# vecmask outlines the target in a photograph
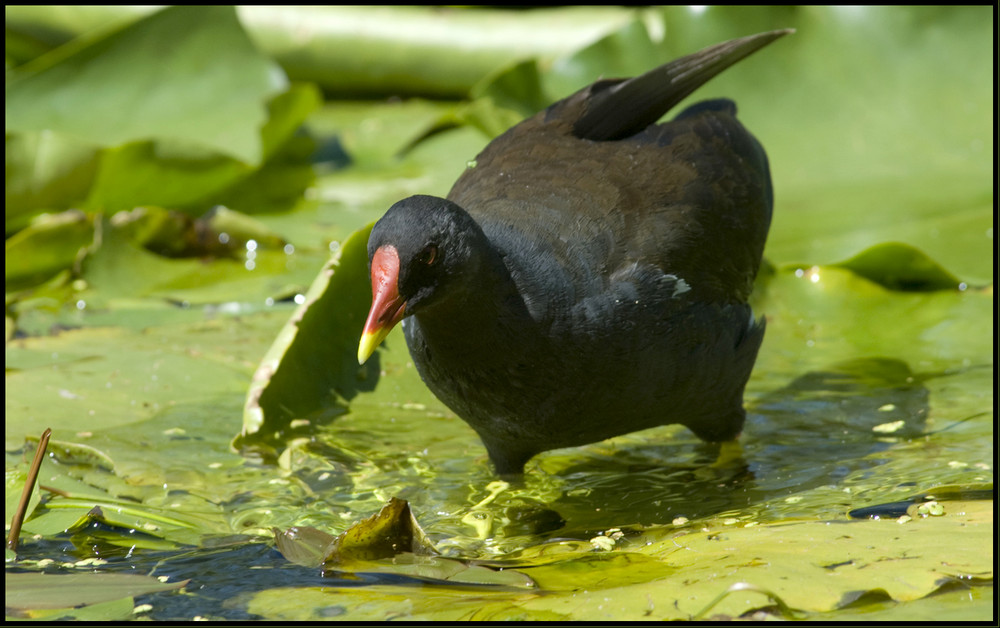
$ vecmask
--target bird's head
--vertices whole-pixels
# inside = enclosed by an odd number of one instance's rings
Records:
[[[358,354],[359,362],[364,363],[394,326],[405,317],[430,308],[462,292],[462,286],[475,276],[479,260],[478,252],[487,240],[479,226],[462,208],[447,200],[433,196],[416,195],[395,203],[373,227],[368,244],[369,267],[372,285],[372,305],[363,330]]]

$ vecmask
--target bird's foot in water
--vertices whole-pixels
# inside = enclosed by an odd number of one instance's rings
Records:
[[[734,466],[746,467],[746,463],[741,445],[737,437],[730,440],[721,442],[719,452],[716,460],[711,466],[715,468],[730,468]]]
[[[744,457],[742,446],[737,438],[719,443],[719,450],[714,462],[695,471],[695,476],[702,480],[720,483],[731,481],[748,472],[748,465]]]

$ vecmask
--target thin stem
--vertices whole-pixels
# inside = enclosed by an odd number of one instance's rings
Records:
[[[52,428],[47,428],[40,438],[36,452],[27,476],[20,501],[12,519],[7,544],[8,549],[16,551],[21,528],[29,501],[37,478],[41,463],[46,451]]]

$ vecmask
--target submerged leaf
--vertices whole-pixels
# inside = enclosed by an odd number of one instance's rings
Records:
[[[276,549],[290,562],[307,567],[319,567],[330,553],[338,537],[313,527],[307,526],[294,526],[283,531],[276,528],[272,529],[275,540]]]

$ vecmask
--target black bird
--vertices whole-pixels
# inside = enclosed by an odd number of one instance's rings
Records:
[[[711,77],[790,31],[780,30],[724,42],[627,80],[601,80],[554,104],[493,140],[455,183],[447,199],[418,195],[396,202],[374,226],[368,243],[373,299],[358,351],[362,364],[394,325],[401,321],[412,359],[429,389],[479,434],[499,474],[521,473],[526,460],[545,450],[580,445],[655,426],[680,422],[708,442],[738,437],[745,419],[742,395],[764,335],[764,319],[755,320],[747,301],[759,266],[771,218],[773,199],[768,162],[762,146],[737,120],[735,103],[725,99],[699,102],[666,123],[656,124],[660,117]]]

